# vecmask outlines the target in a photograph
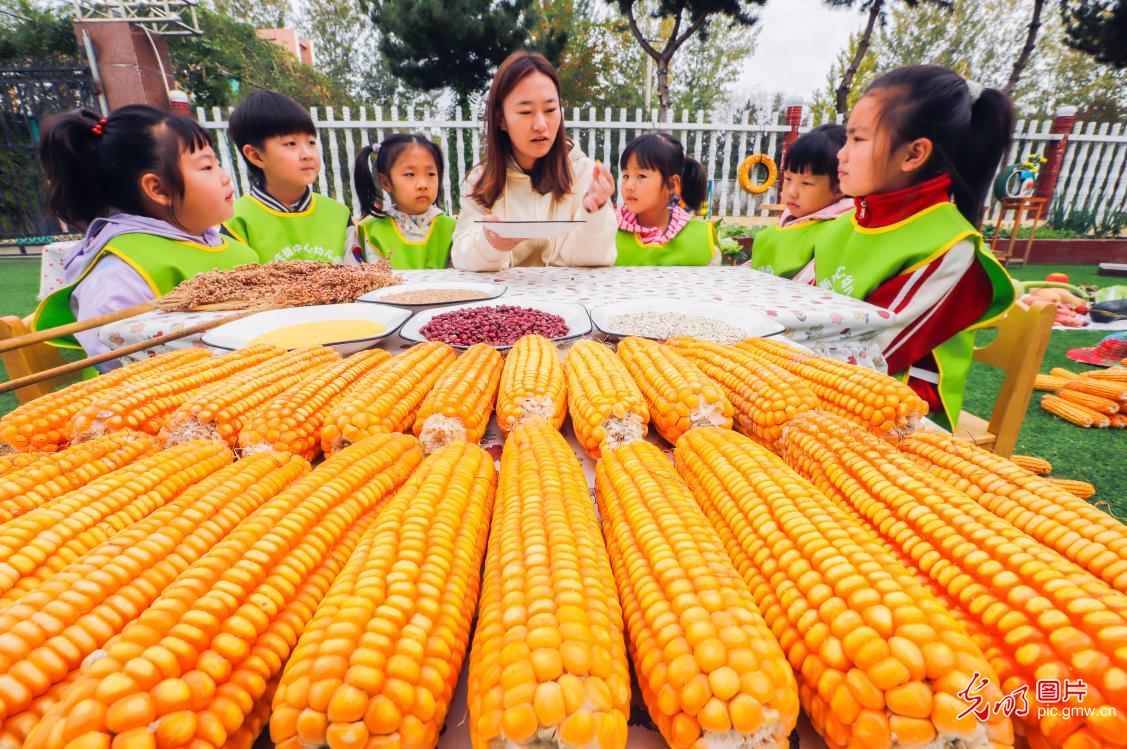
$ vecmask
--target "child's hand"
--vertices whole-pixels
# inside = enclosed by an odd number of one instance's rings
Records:
[[[614,180],[609,171],[602,163],[597,161],[594,168],[593,179],[583,199],[583,205],[588,213],[593,213],[603,207],[614,192],[615,188]]]
[[[517,238],[506,238],[485,227],[484,232],[485,237],[492,247],[497,250],[503,252],[511,252],[524,240]],[[483,216],[483,221],[499,221],[504,220],[495,215]]]

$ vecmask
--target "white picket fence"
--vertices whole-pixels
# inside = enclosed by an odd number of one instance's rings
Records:
[[[735,121],[711,122],[703,111],[674,113],[671,123],[658,123],[657,112],[608,107],[600,111],[572,109],[565,112],[568,136],[590,156],[602,161],[616,173],[619,154],[635,135],[658,129],[671,132],[685,144],[686,152],[703,163],[710,180],[710,210],[714,216],[756,216],[764,204],[777,202],[776,190],[754,197],[739,188],[736,177],[738,166],[748,155],[763,152],[778,160],[788,126],[782,123],[782,113],[773,113],[755,123],[749,113]],[[434,139],[441,148],[446,166],[441,185],[443,207],[450,213],[458,211],[459,187],[468,170],[482,158],[483,132],[481,120],[457,109],[448,117],[420,110],[392,108],[313,108],[310,113],[320,134],[323,166],[317,190],[351,205],[355,213],[360,209],[353,192],[351,175],[354,158],[363,145],[380,142],[390,132],[418,132]],[[1067,206],[1095,210],[1099,221],[1108,212],[1127,212],[1127,124],[1077,123],[1069,139],[1054,199]],[[250,189],[246,167],[227,135],[227,111],[198,109],[198,119],[205,128],[215,131],[222,165],[237,178],[239,193]],[[1008,163],[1019,161],[1032,151],[1044,154],[1049,144],[1061,138],[1050,133],[1050,120],[1021,120],[1017,125]],[[799,132],[810,128],[808,114]]]

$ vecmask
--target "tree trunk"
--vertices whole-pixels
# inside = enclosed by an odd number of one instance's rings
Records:
[[[1029,23],[1025,43],[1013,66],[1009,79],[1004,90],[1006,94],[1012,97],[1014,91],[1034,50],[1041,22],[1041,14],[1045,0],[1035,0],[1032,19]]]
[[[848,100],[855,76],[869,48],[872,35],[884,4],[884,0],[875,0],[871,6],[866,26],[860,38],[853,58],[843,75],[842,80],[835,93],[835,107],[837,113],[844,116],[848,113]]]
[[[671,96],[669,84],[669,70],[670,60],[663,56],[656,60],[657,70],[657,82],[659,105],[659,121],[664,122],[669,122],[669,112],[671,105]]]

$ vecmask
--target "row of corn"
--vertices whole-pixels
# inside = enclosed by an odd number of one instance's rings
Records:
[[[562,367],[551,345],[518,347],[503,364],[491,348],[459,356],[438,345],[416,348],[371,368],[379,387],[340,389],[305,372],[306,401],[321,398],[321,430],[303,431],[307,446],[326,440],[329,459],[312,472],[302,457],[247,445],[241,461],[208,430],[252,421],[271,395],[220,423],[218,407],[187,423],[205,436],[156,451],[184,402],[237,404],[273,386],[262,382],[241,394],[206,384],[171,410],[138,399],[126,415],[149,428],[98,436],[10,469],[11,485],[45,487],[0,528],[0,739],[2,746],[142,747],[244,745],[267,719],[274,742],[288,746],[434,746],[446,715],[478,611],[469,667],[468,726],[475,746],[624,747],[632,665],[643,701],[664,738],[674,747],[783,746],[801,705],[832,747],[1011,746],[1014,727],[999,711],[969,712],[959,693],[983,676],[987,701],[1024,688],[1032,709],[1018,719],[1021,733],[1044,746],[1122,746],[1127,730],[1127,539],[1122,525],[1053,483],[987,452],[922,432],[894,446],[887,439],[911,428],[920,408],[887,378],[758,340],[730,348],[686,339],[659,345],[630,339],[618,348],[577,343]],[[1117,709],[1041,714],[1033,688],[1038,680],[1081,678],[1088,688],[1073,706]],[[492,389],[501,389],[497,410],[508,435],[499,474],[475,442],[491,410]],[[598,457],[595,513],[579,463],[558,431],[565,403],[582,447]],[[676,448],[674,464],[643,437],[650,419]],[[306,360],[272,352],[273,371]],[[80,477],[64,466],[90,466]]]
[[[1107,428],[1127,428],[1127,366],[1115,366],[1107,369],[1090,371],[1078,374],[1062,368],[1054,368],[1047,374],[1036,374],[1034,385],[1035,390],[1048,391],[1041,399],[1042,408],[1051,414],[1082,427]]]

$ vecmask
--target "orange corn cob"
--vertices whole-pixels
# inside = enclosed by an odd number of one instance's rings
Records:
[[[158,435],[163,445],[172,445],[195,439],[215,439],[223,441],[232,448],[236,447],[243,421],[251,412],[291,386],[319,373],[322,368],[340,362],[340,356],[331,348],[316,346],[287,351],[259,365],[234,374],[214,385],[196,392],[169,416]]]
[[[928,413],[928,405],[905,383],[872,369],[811,354],[784,342],[773,339],[751,338],[733,345],[802,379],[816,395],[825,410],[853,420],[882,437],[895,437],[909,434],[918,428],[921,418]]]
[[[474,344],[458,357],[441,375],[423,401],[414,422],[414,432],[425,452],[430,453],[451,443],[460,442],[478,443],[484,435],[491,416],[503,365],[503,358],[491,344]]]
[[[1083,500],[1085,500],[1097,493],[1096,487],[1089,482],[1077,480],[1058,478],[1053,478],[1047,479],[1056,486],[1065,491]],[[1127,585],[1127,581],[1124,581],[1124,585]]]
[[[1041,401],[1041,405],[1044,410],[1076,425],[1087,428],[1091,427],[1102,428],[1107,428],[1110,424],[1108,416],[1081,405],[1054,395],[1044,395]]]
[[[1055,480],[1032,475],[1013,463],[985,449],[933,432],[921,432],[899,444],[899,449],[917,459],[931,473],[972,498],[984,507],[1098,576],[1117,589],[1127,589],[1127,529],[1119,521],[1069,493],[1067,487],[1058,485]]]
[[[51,453],[43,451],[38,452],[14,452],[0,456],[0,477],[4,477],[14,472],[29,468],[36,464]]]
[[[122,385],[133,385],[145,379],[211,357],[208,352],[198,349],[185,349],[155,356],[111,371],[89,380],[84,380],[20,406],[0,419],[0,441],[18,451],[55,451],[70,440],[70,421],[80,411],[105,394]]]
[[[326,417],[321,435],[322,447],[325,454],[331,454],[359,440],[377,434],[409,431],[414,423],[416,414],[422,402],[444,370],[453,363],[456,355],[454,349],[444,343],[426,342],[414,346],[377,367],[355,383],[334,406]]]
[[[134,619],[171,583],[266,500],[310,470],[307,464],[293,456],[267,455],[245,460],[221,469],[183,493],[180,497],[86,554],[13,601],[6,600],[0,612],[0,637],[7,638],[0,662],[0,670],[7,674],[1,713],[10,715],[33,705],[33,699],[76,676],[83,659],[105,644],[125,623]],[[20,622],[39,622],[33,636]]]
[[[500,429],[506,434],[525,418],[538,417],[546,419],[557,429],[561,427],[567,415],[566,383],[562,364],[555,343],[539,335],[529,334],[519,339],[507,353],[499,387],[496,407],[497,419]]]
[[[148,456],[91,482],[5,524],[0,531],[0,593],[5,594],[14,589],[27,589],[61,569],[80,555],[174,499],[188,488],[231,462],[234,456],[223,445],[195,442]]]
[[[76,489],[137,459],[151,454],[157,450],[156,442],[145,434],[122,432],[66,448],[56,453],[47,453],[32,466],[12,472],[0,479],[0,525],[72,490]]]
[[[44,717],[25,743],[26,748],[61,747],[76,739],[131,746],[142,738],[161,747],[221,745],[239,730],[289,655],[294,642],[374,515],[373,511],[406,479],[422,457],[413,437],[386,434],[356,444],[284,489],[183,573],[141,615],[121,628],[105,646],[105,656],[90,662],[63,700]]]
[[[759,613],[750,592],[724,550],[722,542],[660,449],[647,442],[636,442],[605,451],[596,468],[596,493],[604,534],[624,612],[631,657],[646,706],[666,741],[675,749],[728,745],[785,747],[798,718],[799,704],[796,681],[780,648]]]
[[[1041,391],[1055,392],[1073,380],[1046,374],[1039,373],[1035,376],[1034,385],[1034,390]]]
[[[270,737],[280,749],[293,746],[365,747],[371,742],[395,742],[403,746],[435,746],[465,657],[477,596],[496,479],[492,458],[477,446],[461,442],[437,450],[427,458],[379,514],[323,600],[290,657],[275,698]]]
[[[954,668],[966,674],[987,674],[993,686],[984,697],[997,701],[1002,695],[989,663],[945,607],[891,556],[867,527],[839,507],[762,446],[738,434],[715,429],[694,430],[675,449],[676,464],[752,592],[758,607],[789,659],[797,677],[802,704],[829,746],[889,749],[895,744],[948,746],[988,738],[994,747],[1013,745],[1013,730],[1007,717],[996,714],[984,722],[974,715],[957,719],[963,708],[957,686],[941,680]]]
[[[966,631],[987,635],[981,644],[1007,694],[1025,686],[1030,709],[1026,717],[1056,746],[1123,746],[1127,731],[1127,596],[1035,540],[912,462],[890,445],[839,418],[824,413],[796,419],[788,427],[781,451],[786,462],[836,501],[862,515],[883,542],[899,552],[913,569],[931,579],[975,626]],[[1068,705],[1092,709],[1088,715],[1040,715],[1035,682],[1044,679],[1080,679],[1087,684],[1086,694]],[[952,672],[958,689],[967,686],[964,673]],[[989,644],[997,638],[1005,648]]]
[[[255,346],[218,356],[192,362],[167,372],[159,372],[135,383],[128,383],[105,392],[75,415],[70,426],[73,441],[83,441],[109,432],[125,429],[156,435],[168,415],[203,388],[283,353],[281,349],[270,346]]]
[[[1115,428],[1127,428],[1127,414],[1122,412],[1109,417],[1110,423],[1110,427]]]
[[[271,708],[278,684],[276,679],[267,685],[266,690],[263,695],[255,704],[252,711],[241,728],[228,738],[227,742],[223,745],[223,749],[252,749],[263,732],[268,726],[271,716]]]
[[[494,747],[587,747],[593,749],[625,749],[630,695],[622,615],[609,562],[581,465],[563,437],[543,418],[522,421],[508,436],[502,458],[480,599],[480,608],[470,656],[468,688],[469,732],[475,749]]]
[[[618,343],[617,353],[645,397],[655,428],[672,445],[689,429],[700,426],[720,426],[731,429],[733,421],[733,407],[721,387],[679,353],[655,341],[632,336]]]
[[[325,417],[333,406],[354,383],[377,366],[390,359],[390,354],[380,348],[355,354],[333,365],[324,368],[297,383],[247,415],[239,435],[239,444],[244,454],[271,449],[293,453],[310,461],[321,453],[320,433]]]
[[[1127,367],[1119,366],[1114,366],[1103,370],[1095,370],[1086,372],[1079,376],[1084,379],[1118,382],[1127,382]]]
[[[773,446],[781,436],[783,425],[790,419],[804,412],[821,408],[818,398],[805,382],[775,365],[753,356],[744,350],[718,343],[688,338],[674,338],[665,342],[687,358],[723,388],[735,410],[734,426],[737,430],[769,447]]]
[[[1043,458],[1032,456],[1014,454],[1009,457],[1010,461],[1019,467],[1034,474],[1043,476],[1050,474],[1052,470],[1052,466],[1050,462]]]
[[[1049,373],[1052,376],[1069,380],[1075,379],[1081,376],[1081,375],[1066,369],[1058,367],[1051,369]]]
[[[0,723],[0,749],[19,749],[27,737],[47,712],[59,702],[67,689],[76,681],[80,674],[80,669],[75,669],[69,673],[67,677],[54,685],[44,694],[34,699],[26,710],[11,716]]]
[[[1057,392],[1057,396],[1062,399],[1085,407],[1100,414],[1109,415],[1118,413],[1120,409],[1120,401],[1074,389],[1064,388]]]
[[[643,395],[622,363],[608,346],[591,340],[583,340],[574,344],[569,351],[564,364],[569,410],[575,435],[583,449],[592,457],[597,458],[603,449],[644,438],[648,430],[649,412]]]
[[[1083,377],[1069,381],[1063,386],[1058,394],[1064,396],[1070,393],[1084,393],[1119,402],[1127,401],[1127,382],[1120,382],[1112,380]]]

